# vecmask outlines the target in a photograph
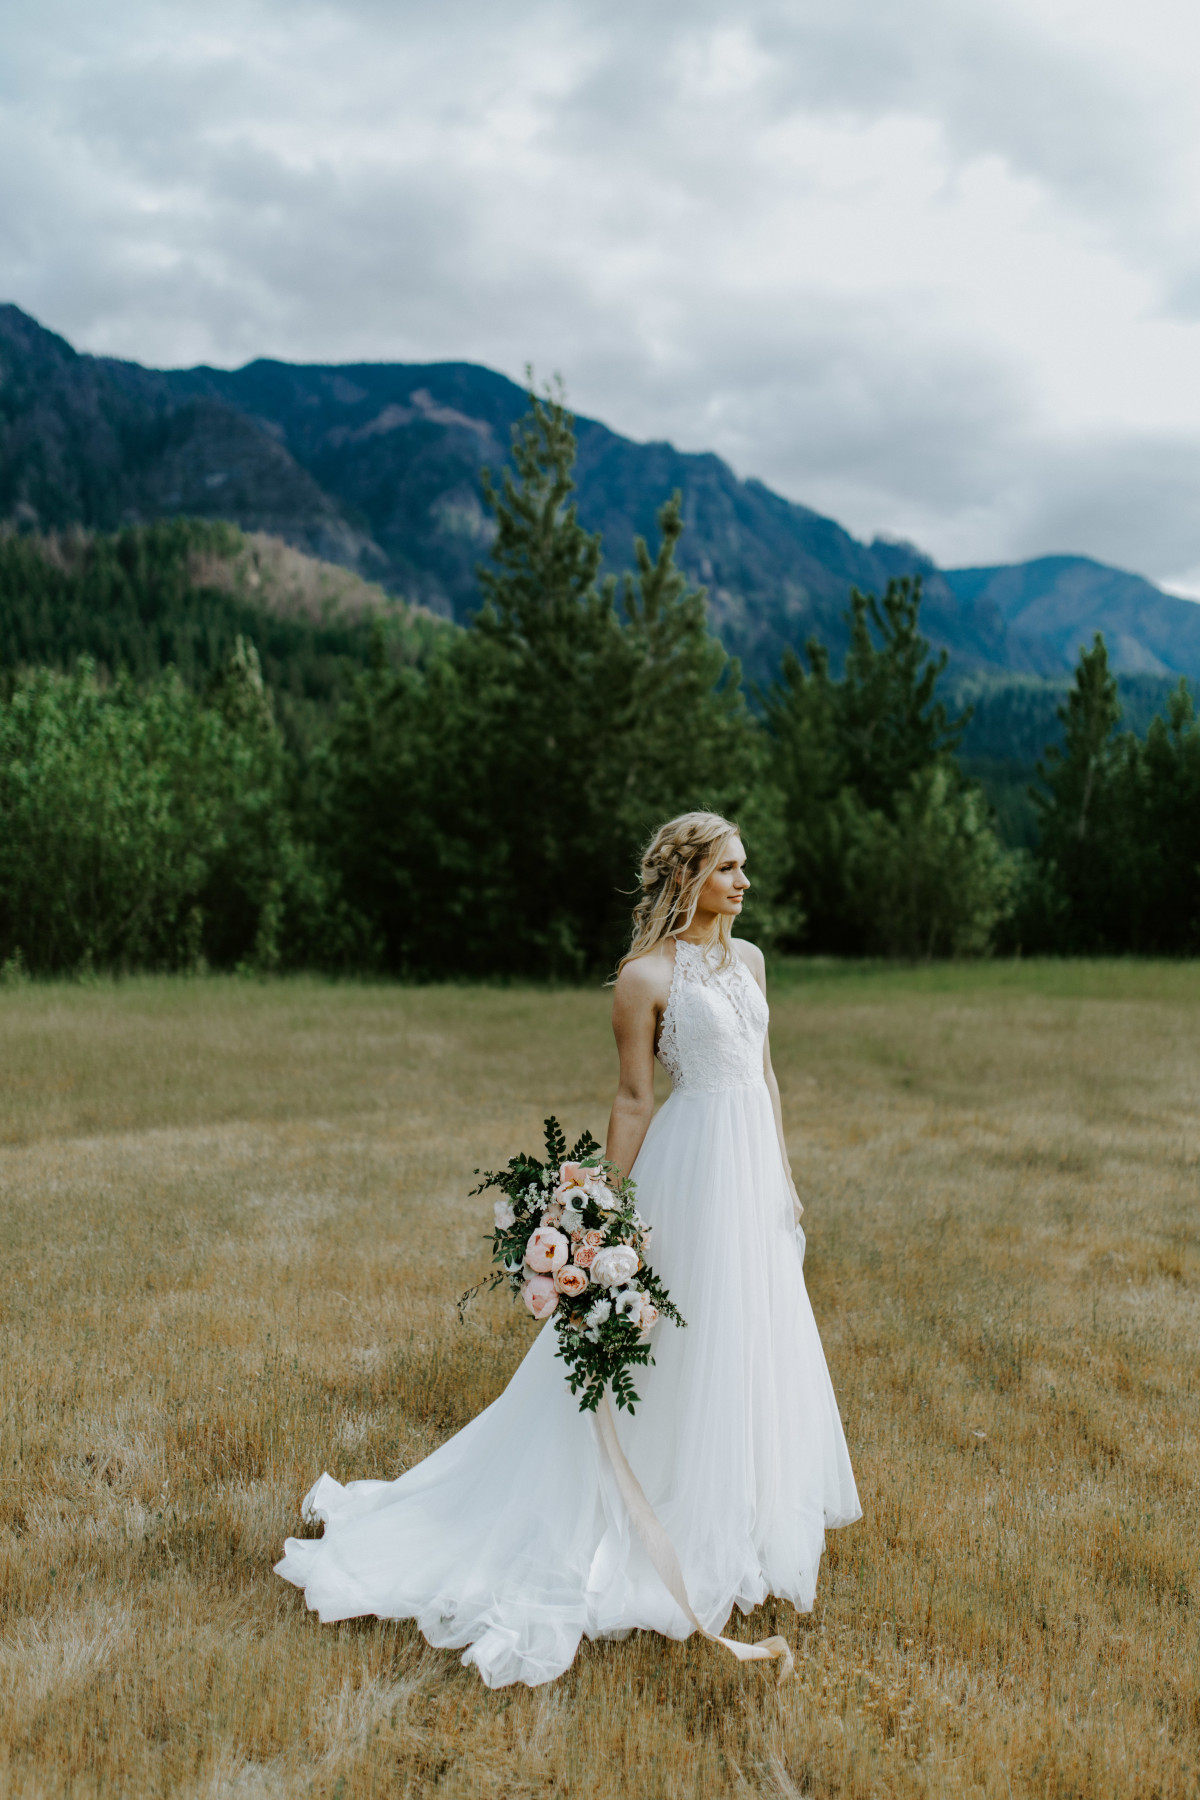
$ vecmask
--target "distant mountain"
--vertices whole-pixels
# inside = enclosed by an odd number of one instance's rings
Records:
[[[238,371],[200,369],[156,375],[125,364],[107,364],[116,380],[142,393],[149,378],[179,406],[231,407],[288,453],[339,504],[348,529],[361,535],[356,553],[364,570],[391,590],[461,621],[479,604],[475,568],[491,541],[491,522],[482,504],[479,470],[505,462],[513,425],[527,409],[527,393],[504,377],[472,364],[297,366],[259,360]],[[629,567],[635,534],[653,540],[657,508],[679,488],[687,526],[680,558],[690,574],[708,587],[713,624],[755,680],[773,677],[783,648],[815,633],[838,648],[845,638],[842,618],[851,584],[880,590],[892,574],[921,572],[926,579],[926,628],[970,666],[1049,672],[1051,665],[1034,639],[1025,645],[991,606],[962,606],[929,560],[907,545],[861,543],[833,521],[776,495],[758,481],[743,482],[715,455],[681,453],[668,443],[637,444],[584,417],[577,424],[579,508],[586,525],[602,533],[610,568]],[[206,465],[192,484],[192,504],[225,514],[236,498]],[[280,518],[265,528],[294,539],[303,529],[303,515],[289,532]]]
[[[1064,669],[1075,665],[1080,644],[1090,643],[1095,631],[1103,632],[1112,662],[1124,673],[1144,675],[1196,674],[1200,669],[1200,604],[1170,596],[1142,577],[1082,557],[1051,556],[1016,565],[946,570],[943,578],[964,604],[995,606],[1012,629],[1054,648]]]
[[[237,370],[156,371],[116,359],[85,356],[12,305],[0,307],[0,525],[48,531],[79,525],[98,529],[178,515],[228,519],[248,531],[269,533],[450,618],[465,619],[478,602],[475,570],[492,534],[479,487],[479,468],[506,460],[512,425],[527,408],[524,391],[501,375],[471,364],[309,366],[259,360]],[[1094,629],[1121,622],[1112,646],[1122,669],[1200,674],[1200,610],[1133,577],[1078,558],[1056,558],[1011,569],[941,571],[914,547],[879,539],[864,544],[829,519],[736,475],[717,456],[681,453],[668,443],[635,444],[592,419],[579,419],[578,499],[582,520],[603,533],[610,567],[628,566],[636,533],[653,539],[656,510],[674,489],[681,489],[687,527],[680,560],[707,587],[713,624],[753,680],[769,680],[785,647],[817,634],[838,654],[845,641],[842,619],[850,584],[879,591],[892,575],[921,573],[925,583],[924,626],[962,673],[1063,677]]]

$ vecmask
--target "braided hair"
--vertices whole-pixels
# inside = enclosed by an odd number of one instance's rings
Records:
[[[687,930],[694,917],[699,896],[730,838],[739,832],[736,824],[712,812],[694,811],[678,816],[659,827],[644,850],[640,866],[641,895],[634,909],[630,949],[622,959],[618,971],[625,963],[648,952],[667,939]],[[731,919],[724,914],[719,918],[717,936],[723,964],[731,958]]]

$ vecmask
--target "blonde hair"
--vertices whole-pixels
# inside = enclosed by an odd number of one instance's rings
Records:
[[[688,930],[693,920],[701,891],[714,870],[729,839],[740,830],[736,824],[712,812],[694,811],[678,816],[659,827],[644,850],[640,866],[641,897],[634,908],[631,945],[618,967],[618,973],[628,961],[648,953],[666,940]],[[716,940],[720,949],[722,967],[732,959],[730,916],[719,915]]]

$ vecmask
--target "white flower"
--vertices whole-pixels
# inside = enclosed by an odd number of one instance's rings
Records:
[[[619,1316],[631,1317],[636,1319],[640,1317],[643,1299],[641,1291],[634,1287],[627,1287],[621,1291],[616,1300],[616,1311]]]
[[[621,1287],[632,1280],[638,1271],[639,1259],[635,1250],[625,1244],[615,1244],[599,1250],[590,1268],[591,1279],[596,1285],[606,1288]]]
[[[616,1197],[602,1178],[597,1177],[587,1180],[586,1189],[589,1195],[602,1211],[611,1212],[618,1209],[619,1203]]]
[[[612,1303],[606,1299],[602,1299],[594,1303],[585,1316],[585,1321],[588,1326],[594,1329],[608,1320],[612,1312]]]
[[[563,1230],[569,1233],[575,1231],[583,1224],[583,1214],[568,1202],[563,1208],[560,1222]]]
[[[510,1200],[505,1198],[494,1202],[494,1218],[496,1229],[505,1231],[515,1223],[515,1211]]]

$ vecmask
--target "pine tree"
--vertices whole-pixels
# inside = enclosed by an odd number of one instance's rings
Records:
[[[635,539],[636,574],[624,577],[625,642],[631,674],[628,752],[622,756],[622,778],[632,799],[627,821],[639,838],[660,821],[670,809],[683,805],[735,811],[747,801],[756,771],[751,724],[741,685],[741,671],[708,626],[705,589],[691,585],[675,558],[684,529],[680,493],[676,492],[656,514],[661,543],[654,558],[642,537]]]
[[[790,647],[784,654],[779,681],[765,697],[764,709],[770,740],[769,774],[782,802],[782,892],[792,908],[795,943],[824,950],[853,950],[861,934],[846,905],[845,852],[838,802],[844,783],[844,758],[840,741],[837,685],[831,677],[828,650],[812,638],[805,647],[809,670]]]
[[[1097,632],[1091,650],[1082,650],[1067,702],[1056,710],[1064,733],[1062,745],[1051,747],[1036,767],[1041,787],[1032,791],[1040,827],[1035,862],[1040,881],[1033,898],[1034,930],[1056,948],[1095,952],[1118,947],[1124,935],[1121,866],[1126,850],[1118,824],[1119,767],[1128,760],[1128,748],[1115,736],[1121,713],[1116,680],[1110,671],[1104,638]]]
[[[815,639],[806,644],[807,669],[793,652],[784,657],[780,679],[764,700],[772,746],[772,772],[782,794],[787,838],[787,868],[782,891],[805,917],[804,945],[833,953],[858,953],[880,941],[872,910],[883,887],[865,878],[865,845],[892,842],[882,826],[912,812],[914,783],[935,769],[947,772],[938,818],[948,806],[956,818],[962,779],[952,758],[971,713],[952,718],[935,690],[948,661],[944,650],[935,657],[919,630],[920,578],[891,580],[881,600],[852,587],[847,615],[850,643],[841,680],[832,675],[828,650]],[[967,942],[971,931],[957,927],[943,941]]]
[[[1200,948],[1200,730],[1188,684],[1182,680],[1167,701],[1167,715],[1152,720],[1144,742],[1136,745],[1136,772],[1131,770],[1122,787],[1132,804],[1125,807],[1127,836],[1137,845],[1136,870],[1130,893],[1130,949],[1144,953],[1196,955]]]
[[[575,488],[573,473],[576,450],[574,423],[559,383],[544,395],[530,391],[530,413],[513,428],[512,469],[506,469],[497,488],[489,470],[482,471],[482,491],[498,525],[489,562],[477,570],[486,606],[476,622],[490,637],[510,644],[548,647],[565,626],[568,638],[575,635],[579,607],[589,610],[605,630],[612,615],[611,582],[602,598],[597,585],[603,555],[601,537],[584,530],[570,498]]]
[[[897,796],[906,791],[912,777],[953,754],[971,717],[969,709],[952,720],[935,690],[949,659],[944,649],[935,657],[918,630],[922,585],[920,576],[889,581],[882,601],[853,587],[847,621],[851,631],[843,679],[838,685],[836,715],[842,784],[852,789],[869,809],[893,813]]]
[[[498,520],[491,567],[480,571],[486,603],[458,657],[497,698],[489,730],[488,813],[521,850],[520,880],[512,884],[509,918],[524,945],[524,966],[575,972],[610,964],[627,926],[639,844],[668,814],[694,806],[733,807],[753,789],[753,729],[740,688],[740,672],[708,628],[704,591],[691,585],[675,561],[683,526],[678,494],[659,511],[660,545],[654,556],[641,538],[635,542],[636,570],[619,581],[601,574],[602,542],[580,524],[572,501],[575,432],[561,392],[531,397],[531,412],[514,434],[514,472],[484,488]]]
[[[1032,794],[1040,818],[1034,880],[1025,909],[1026,941],[1067,952],[1193,954],[1200,948],[1200,734],[1187,684],[1182,682],[1167,702],[1167,716],[1153,718],[1144,739],[1118,729],[1123,714],[1103,639],[1098,633],[1090,650],[1082,650],[1073,687],[1058,715],[1064,732],[1062,745],[1051,748],[1037,767],[1042,786]]]
[[[624,822],[612,775],[621,737],[630,729],[630,657],[618,617],[615,578],[601,579],[602,541],[580,524],[574,502],[575,425],[560,388],[531,396],[529,414],[514,428],[512,462],[498,487],[487,475],[483,490],[498,522],[490,563],[479,570],[484,606],[449,658],[467,708],[458,724],[458,751],[449,786],[467,840],[489,844],[491,912],[478,952],[491,966],[575,976],[596,962],[611,912],[612,869]]]
[[[659,513],[662,542],[655,556],[639,540],[636,571],[621,581],[602,573],[602,544],[580,524],[573,501],[574,423],[559,390],[531,397],[530,413],[514,430],[513,467],[483,489],[498,521],[491,562],[479,571],[484,603],[476,618],[422,674],[365,677],[338,733],[330,813],[352,897],[378,930],[392,966],[424,970],[575,975],[611,966],[627,928],[639,843],[660,818],[693,805],[734,805],[755,787],[754,729],[740,691],[739,671],[708,630],[703,592],[690,586],[674,561],[682,525],[677,497]],[[353,847],[367,841],[356,823],[374,818],[367,859]]]
[[[1064,745],[1050,748],[1038,766],[1038,774],[1050,793],[1035,796],[1043,824],[1061,845],[1071,842],[1081,845],[1096,834],[1105,805],[1107,781],[1117,752],[1114,735],[1122,714],[1116,680],[1110,671],[1103,634],[1096,633],[1091,651],[1082,649],[1073,687],[1065,704],[1056,710],[1064,731]]]

